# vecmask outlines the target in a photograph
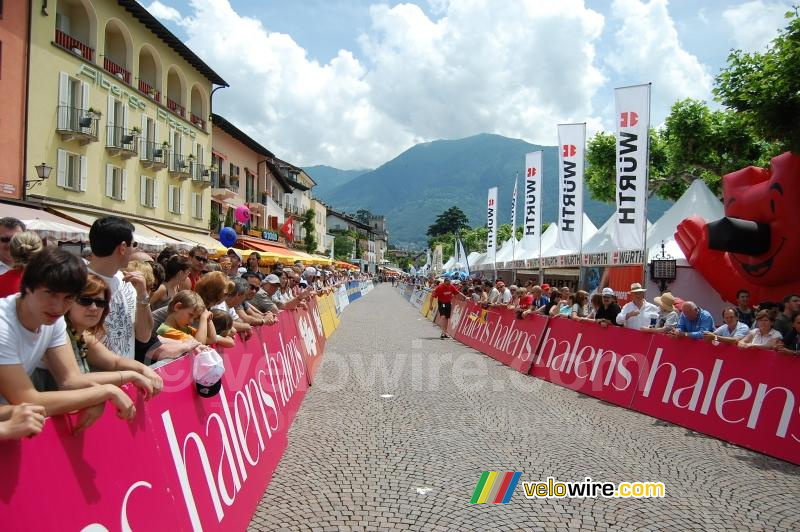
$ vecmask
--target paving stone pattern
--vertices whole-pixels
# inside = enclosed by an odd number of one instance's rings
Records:
[[[342,323],[328,343],[323,364],[289,432],[289,445],[249,526],[255,530],[792,530],[800,530],[800,468],[521,374],[453,340],[439,340],[439,331],[386,283],[346,309]],[[525,499],[522,482],[544,480],[550,476],[562,481],[578,481],[588,477],[604,481],[662,481],[666,487],[665,499]],[[509,504],[469,504],[482,471],[522,471],[520,483]]]

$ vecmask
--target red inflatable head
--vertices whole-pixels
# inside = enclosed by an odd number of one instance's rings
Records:
[[[742,278],[756,285],[769,286],[781,285],[798,278],[798,266],[800,262],[800,157],[787,152],[773,159],[771,170],[749,167],[727,175],[723,179],[723,201],[726,217],[751,222],[751,231],[738,234],[745,241],[728,248],[731,263]],[[741,252],[749,246],[751,252]]]

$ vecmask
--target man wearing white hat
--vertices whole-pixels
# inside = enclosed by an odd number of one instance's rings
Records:
[[[642,288],[641,283],[632,283],[629,292],[633,300],[625,304],[616,318],[616,323],[627,328],[639,330],[645,326],[655,325],[659,312],[659,308],[645,300],[646,289]]]

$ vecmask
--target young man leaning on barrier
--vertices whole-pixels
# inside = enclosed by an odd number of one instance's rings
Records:
[[[102,416],[106,400],[113,402],[120,418],[133,419],[135,408],[129,396],[114,384],[95,384],[90,377],[80,373],[69,339],[64,317],[87,283],[87,270],[81,259],[59,248],[46,248],[31,259],[23,275],[20,293],[0,299],[0,401],[18,405],[25,403],[43,406],[48,416],[80,410],[75,428],[76,432],[86,428]],[[38,392],[29,377],[41,363],[48,367],[61,390],[51,392]]]

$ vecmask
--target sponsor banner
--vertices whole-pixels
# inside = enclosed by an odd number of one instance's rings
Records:
[[[516,313],[504,307],[483,308],[472,302],[454,302],[448,331],[454,338],[523,373],[527,373],[535,355],[548,319],[540,315],[531,316],[521,320],[516,318]]]
[[[525,245],[526,249],[530,251],[535,251],[538,256],[541,251],[540,244],[542,201],[541,202],[542,191],[542,151],[537,151],[526,154],[525,183],[525,206],[523,240],[528,241]]]
[[[327,294],[321,298],[323,305],[320,312],[323,313],[332,321],[334,331],[339,328],[340,321],[335,309],[335,296],[332,294]],[[326,329],[326,337],[330,336]],[[323,327],[325,324],[325,318],[323,318]],[[320,300],[318,297],[318,303]]]
[[[531,375],[548,381],[601,399],[626,408],[631,407],[640,372],[646,366],[649,343],[653,336],[633,330],[616,327],[606,330],[596,323],[577,321],[565,318],[551,318],[530,371]]]
[[[488,190],[487,213],[487,226],[488,230],[487,237],[487,250],[486,255],[488,263],[494,264],[496,260],[496,252],[497,210],[497,199],[498,191],[497,187],[493,187]]]
[[[648,356],[649,367],[641,375],[633,405],[634,410],[746,447],[798,464],[800,460],[800,414],[797,407],[800,396],[800,357],[766,350],[740,349],[736,346],[723,344],[712,349],[708,343],[655,335]]]
[[[4,527],[10,530],[44,529],[83,530],[245,530],[287,444],[286,435],[307,389],[306,369],[298,335],[287,335],[283,322],[294,322],[283,312],[276,326],[256,328],[254,336],[223,353],[226,369],[220,393],[213,398],[200,398],[191,377],[191,357],[182,357],[156,370],[165,379],[165,391],[147,403],[129,384],[125,389],[136,400],[137,416],[130,424],[119,420],[109,405],[101,419],[79,436],[71,433],[75,417],[61,416],[50,418],[39,436],[19,441],[0,442],[1,491],[0,514]]]
[[[430,291],[425,290],[423,300],[422,298],[422,303],[419,310],[421,315],[425,316],[429,313],[431,304],[434,300]]]
[[[347,282],[348,295],[348,299],[350,303],[354,302],[357,299],[361,297],[361,287],[359,282],[355,281]],[[407,292],[407,299],[410,298],[410,293]]]
[[[629,266],[590,267],[585,269],[583,277],[584,281],[584,289],[590,293],[600,292],[603,288],[608,287],[612,288],[618,303],[621,306],[630,301],[629,287],[632,283],[641,282],[644,273],[642,265]]]
[[[559,201],[557,247],[561,249],[578,252],[582,245],[584,162],[586,124],[558,124],[559,150]]]
[[[649,152],[650,84],[615,89],[616,116],[617,120],[616,149],[617,170],[616,175],[616,199],[617,209],[615,217],[614,243],[618,249],[643,249],[646,227],[646,206]]]
[[[625,265],[644,264],[644,253],[642,249],[634,250],[606,252],[583,254],[582,259],[583,266],[591,267],[598,266],[608,266]]]
[[[425,290],[421,289],[416,289],[414,292],[410,301],[413,306],[419,310],[421,309],[426,292]]]

